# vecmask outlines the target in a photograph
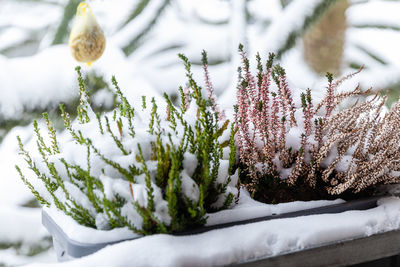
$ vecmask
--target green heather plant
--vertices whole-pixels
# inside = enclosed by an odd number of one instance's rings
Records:
[[[153,99],[149,102],[144,96],[142,103],[133,107],[120,89],[115,78],[112,79],[120,104],[111,114],[95,114],[91,109],[86,88],[79,67],[76,68],[78,75],[80,98],[80,103],[77,109],[77,120],[72,122],[63,105],[60,106],[63,120],[69,137],[58,135],[46,113],[42,115],[47,126],[48,135],[43,135],[37,121],[32,122],[36,133],[38,153],[28,152],[19,137],[20,151],[24,157],[31,174],[42,182],[46,190],[41,191],[35,187],[31,177],[26,177],[21,167],[15,166],[22,179],[39,201],[46,206],[53,206],[83,225],[99,229],[109,229],[119,227],[127,227],[136,233],[146,235],[150,234],[177,232],[206,224],[208,213],[231,207],[236,193],[237,173],[234,167],[236,151],[234,140],[234,131],[229,132],[234,126],[219,112],[214,100],[212,85],[208,76],[207,57],[204,51],[203,58],[206,86],[209,93],[209,98],[203,97],[201,87],[194,81],[191,71],[191,64],[184,55],[180,55],[187,72],[188,84],[185,89],[180,88],[180,107],[175,107],[165,93],[165,109]]]

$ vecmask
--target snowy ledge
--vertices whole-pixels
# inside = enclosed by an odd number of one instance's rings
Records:
[[[210,214],[208,214],[208,218],[206,226],[210,226],[214,225],[227,223],[235,221],[239,221],[272,215],[277,215],[302,210],[310,209],[330,205],[346,202],[340,199],[330,201],[326,200],[308,201],[298,201],[273,205],[266,204],[253,200],[245,190],[241,190],[241,197],[239,203],[231,209],[225,210]],[[53,207],[49,208],[43,208],[43,209],[71,240],[87,244],[105,243],[118,241],[140,237],[140,235],[135,234],[127,228],[117,228],[105,231],[95,229],[80,225],[70,217]]]
[[[109,246],[89,256],[56,265],[65,266],[125,266],[133,263],[138,266],[158,265],[169,266],[204,266],[223,265],[253,260],[259,258],[275,256],[281,254],[333,243],[339,241],[368,236],[379,233],[400,229],[400,199],[396,197],[386,197],[378,201],[378,207],[363,211],[349,211],[338,214],[313,215],[294,218],[280,219],[232,227],[208,232],[201,234],[189,236],[154,235]],[[40,266],[35,264],[29,266]]]

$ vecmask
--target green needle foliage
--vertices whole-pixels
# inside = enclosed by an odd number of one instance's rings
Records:
[[[63,16],[58,27],[53,40],[52,45],[61,44],[65,42],[68,34],[68,28],[76,12],[76,10],[81,0],[69,0],[66,6],[65,5]]]
[[[47,126],[48,140],[42,133],[38,122],[34,121],[34,129],[37,139],[37,147],[40,157],[36,158],[27,151],[19,137],[20,152],[24,157],[28,167],[45,186],[47,193],[40,193],[23,173],[22,168],[16,166],[21,178],[41,204],[55,207],[81,224],[90,227],[104,229],[119,227],[127,227],[137,234],[147,235],[157,233],[166,233],[177,232],[204,225],[207,219],[207,213],[227,208],[233,203],[237,176],[235,161],[234,125],[227,120],[221,122],[212,101],[203,97],[201,87],[194,81],[191,71],[191,64],[184,55],[180,55],[186,68],[189,90],[180,89],[182,103],[179,108],[173,105],[168,95],[164,95],[167,108],[166,118],[160,114],[156,101],[152,99],[150,103],[143,96],[142,103],[136,103],[148,117],[144,119],[134,120],[139,115],[121,91],[115,78],[111,79],[115,89],[115,93],[120,103],[111,116],[96,114],[92,111],[86,87],[79,68],[77,68],[80,96],[77,121],[73,122],[62,104],[60,108],[64,126],[73,141],[64,144],[57,134],[47,114],[43,114],[44,121]],[[62,152],[70,145],[82,146],[86,152],[86,162],[69,160],[67,155]],[[109,194],[109,185],[104,182],[110,168],[118,175],[112,179],[124,184],[128,197],[122,191]],[[102,140],[106,140],[114,146],[118,157],[107,154],[102,148],[105,144]],[[145,201],[140,201],[134,188],[145,187]],[[146,139],[139,139],[140,131],[147,128]],[[224,141],[222,136],[228,128],[233,132]],[[189,171],[185,160],[189,156],[193,171]],[[223,159],[223,149],[227,149],[231,152],[228,158]],[[99,216],[107,221],[106,226],[99,226]],[[222,161],[230,163],[228,169],[220,168]],[[118,161],[121,157],[129,157],[129,163]],[[161,217],[163,210],[159,203],[165,203],[167,209]],[[142,224],[133,221],[139,218]],[[93,165],[96,160],[102,164]],[[188,191],[188,178],[190,187]]]

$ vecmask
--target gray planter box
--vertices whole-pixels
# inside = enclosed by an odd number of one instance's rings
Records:
[[[365,267],[393,267],[400,266],[400,231],[396,230],[379,234],[376,234],[369,237],[360,238],[349,240],[345,240],[332,244],[327,244],[323,246],[307,249],[296,252],[281,255],[273,257],[260,259],[236,265],[243,267],[281,267],[293,267],[342,266]]]
[[[197,234],[212,230],[224,228],[233,226],[281,218],[288,218],[302,216],[331,213],[338,213],[351,210],[365,210],[376,207],[376,203],[379,197],[374,197],[366,199],[358,200],[315,208],[303,210],[277,215],[266,216],[247,220],[237,221],[216,225],[203,227],[180,233],[176,233],[175,235],[186,235]],[[55,250],[59,261],[64,261],[85,256],[93,253],[108,245],[119,243],[128,239],[123,239],[113,242],[92,244],[79,242],[68,237],[65,233],[55,222],[43,209],[42,216],[42,222],[52,236]],[[290,266],[286,262],[282,265],[277,264],[274,260],[281,258],[294,257],[292,256],[283,255],[272,258],[251,262],[251,264],[260,264],[257,266],[262,266],[272,261],[271,265],[265,265],[266,266]],[[313,265],[300,265],[303,266],[329,266],[321,262],[321,264]],[[303,259],[297,259],[296,257],[292,264],[296,263],[299,267],[298,263]],[[298,255],[311,250],[305,250],[294,254]],[[317,248],[317,250],[325,251],[325,246]],[[317,259],[313,256],[310,256],[313,261]],[[326,259],[323,255],[320,259]],[[340,265],[328,265],[331,266],[342,266]],[[342,255],[338,254],[336,255],[340,257]],[[400,241],[398,245],[400,246]]]

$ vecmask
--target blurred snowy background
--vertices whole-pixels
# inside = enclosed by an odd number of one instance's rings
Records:
[[[395,101],[400,93],[400,1],[378,0],[171,0],[90,0],[90,4],[107,37],[106,51],[102,58],[89,67],[83,66],[92,94],[92,101],[98,110],[109,110],[115,101],[111,94],[110,77],[115,74],[122,89],[132,100],[140,98],[144,94],[158,97],[164,91],[173,96],[179,86],[185,84],[185,74],[176,54],[184,52],[193,63],[195,75],[201,82],[202,78],[200,61],[203,48],[209,53],[210,71],[221,105],[231,109],[235,95],[236,70],[239,63],[237,48],[239,43],[243,43],[251,59],[257,51],[265,58],[269,52],[277,53],[293,87],[302,90],[310,87],[316,97],[323,96],[325,80],[324,74],[327,70],[339,76],[355,70],[364,65],[364,71],[348,84],[350,90],[357,82],[364,88],[389,89],[390,101]],[[69,30],[79,0],[0,0],[0,240],[0,266],[16,266],[31,262],[49,262],[56,260],[48,234],[41,225],[40,208],[25,185],[21,181],[13,165],[20,163],[15,135],[20,135],[24,143],[29,143],[32,135],[32,119],[41,117],[41,112],[48,111],[53,118],[57,118],[57,106],[63,101],[71,111],[77,101],[77,85],[74,67],[78,64],[71,58],[67,42]]]

